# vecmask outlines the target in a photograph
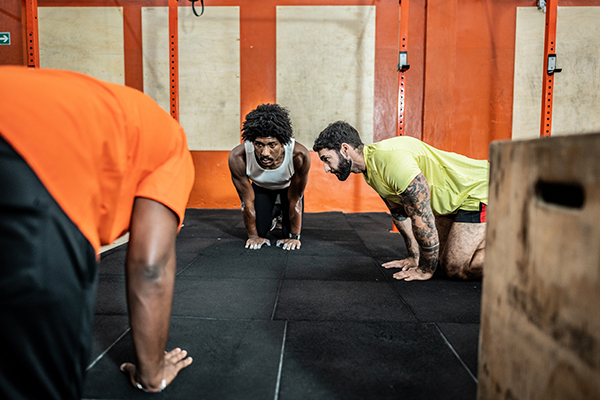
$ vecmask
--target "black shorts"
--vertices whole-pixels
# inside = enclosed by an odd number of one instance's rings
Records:
[[[458,210],[456,214],[453,215],[454,222],[471,223],[486,223],[486,204],[480,202],[480,206],[478,211],[472,211]]]
[[[289,209],[290,205],[288,197],[288,188],[276,190],[265,189],[253,183],[252,184],[255,196],[254,205],[255,209],[256,227],[259,237],[266,238],[271,228],[273,218],[279,215],[282,215],[282,234],[285,239],[291,231],[291,223],[289,213]],[[302,214],[304,209],[304,202],[302,199]],[[279,196],[280,204],[276,204],[276,201]]]
[[[0,137],[0,239],[0,342],[2,349],[0,360],[0,399],[80,399],[85,370],[88,363],[92,337],[97,275],[97,266],[94,248],[59,206],[25,161]]]

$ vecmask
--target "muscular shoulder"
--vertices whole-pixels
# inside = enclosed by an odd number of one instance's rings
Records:
[[[228,159],[229,167],[232,173],[241,174],[245,174],[246,162],[246,156],[244,143],[241,143],[232,149],[229,155]]]
[[[295,144],[293,156],[294,167],[296,171],[301,171],[304,173],[308,173],[310,166],[311,161],[310,154],[307,148],[296,140]]]

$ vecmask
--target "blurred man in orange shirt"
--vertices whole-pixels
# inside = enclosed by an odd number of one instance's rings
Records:
[[[171,309],[175,272],[175,239],[182,221],[194,178],[194,170],[185,135],[180,125],[147,96],[137,90],[105,82],[74,72],[16,67],[0,67],[0,231],[0,341],[4,349],[0,358],[0,397],[7,399],[79,399],[91,343],[97,278],[97,255],[101,245],[110,243],[127,231],[130,235],[126,265],[127,296],[132,333],[138,363],[125,363],[120,368],[129,375],[133,385],[143,390],[154,392],[164,389],[192,361],[181,348],[165,352]]]

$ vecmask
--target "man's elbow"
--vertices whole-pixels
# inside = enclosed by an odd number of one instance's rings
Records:
[[[154,282],[158,283],[169,277],[170,268],[168,266],[168,262],[164,260],[153,261],[143,260],[130,260],[127,265],[128,275],[135,276],[139,279],[147,283]]]
[[[145,281],[158,281],[166,275],[166,269],[164,265],[158,264],[147,264],[141,268],[141,272],[143,277]]]

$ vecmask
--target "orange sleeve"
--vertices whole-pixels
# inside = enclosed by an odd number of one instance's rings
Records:
[[[104,231],[103,242],[110,242],[126,231],[129,227],[132,207],[135,197],[144,197],[161,203],[177,214],[180,224],[183,220],[188,200],[193,184],[195,171],[191,155],[188,149],[185,133],[181,125],[148,96],[134,89],[115,85],[110,88],[117,94],[126,117],[127,167],[119,195],[117,211],[109,233]]]

